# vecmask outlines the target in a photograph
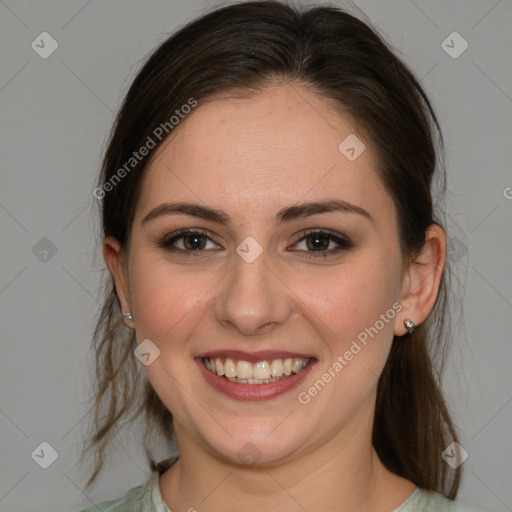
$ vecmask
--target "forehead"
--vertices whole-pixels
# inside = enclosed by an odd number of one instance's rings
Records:
[[[371,145],[356,129],[349,117],[334,109],[332,104],[300,85],[283,84],[267,88],[262,92],[249,98],[218,98],[196,107],[158,151],[145,173],[138,208],[138,216],[161,203],[170,200],[191,200],[232,211],[236,214],[269,217],[282,207],[302,201],[312,201],[327,198],[339,198],[369,209],[392,208],[391,200],[384,188],[376,171],[376,163]],[[357,141],[364,142],[365,150],[352,162],[339,146],[344,140],[348,140],[358,153],[362,148]]]

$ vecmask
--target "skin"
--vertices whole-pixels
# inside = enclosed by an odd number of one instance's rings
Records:
[[[129,255],[112,236],[104,240],[104,257],[115,282],[122,311],[131,311],[138,342],[148,338],[160,349],[160,355],[144,369],[154,388],[172,414],[181,458],[159,478],[162,496],[173,512],[194,509],[201,511],[241,510],[255,511],[271,505],[275,511],[391,511],[406,500],[416,485],[386,470],[370,444],[378,379],[395,335],[405,335],[404,318],[422,324],[434,306],[445,261],[446,238],[442,229],[434,225],[428,229],[426,247],[413,263],[401,255],[395,206],[378,177],[371,142],[362,138],[346,116],[334,111],[328,102],[300,85],[277,83],[249,99],[219,98],[198,106],[172,134],[172,139],[156,154],[145,174],[133,224]],[[249,350],[280,349],[315,355],[318,361],[301,386],[265,402],[237,401],[221,394],[206,383],[193,357],[218,348]],[[300,404],[296,394],[309,388],[351,345],[356,336],[377,321],[396,302],[403,307],[308,404]],[[275,214],[286,206],[328,199],[341,199],[366,210],[373,220],[356,213],[334,212],[318,214],[275,225]],[[169,201],[185,201],[224,210],[232,219],[228,226],[188,215],[162,215],[142,224],[142,219],[156,206]],[[323,258],[309,259],[307,254],[317,254],[302,236],[305,229],[327,229],[350,238],[354,247]],[[215,237],[198,258],[183,249],[183,238],[175,244],[184,251],[173,253],[157,245],[162,238],[183,228],[202,228]],[[352,163],[337,149],[341,141],[354,132],[365,143],[367,149]],[[237,254],[236,247],[249,235],[264,249],[256,260],[249,264]],[[252,466],[243,465],[237,454],[248,442],[257,447],[260,459]],[[338,246],[331,240],[327,252]]]

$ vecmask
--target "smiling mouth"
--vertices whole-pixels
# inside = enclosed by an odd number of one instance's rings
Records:
[[[247,384],[265,384],[279,381],[299,373],[305,368],[312,359],[310,358],[290,358],[282,359],[264,360],[253,363],[247,361],[228,358],[217,358],[202,358],[206,368],[212,373],[220,377],[223,377],[232,382]]]

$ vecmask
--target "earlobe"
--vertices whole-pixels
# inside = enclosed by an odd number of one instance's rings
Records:
[[[104,239],[103,244],[103,254],[105,262],[114,281],[119,304],[122,312],[131,312],[129,287],[127,275],[127,270],[125,262],[123,248],[116,238],[109,236]],[[132,319],[127,315],[123,315],[124,323],[130,327],[134,327]]]
[[[433,224],[426,230],[425,243],[420,253],[409,264],[403,275],[401,302],[403,307],[400,317],[395,326],[395,335],[402,336],[408,332],[407,326],[403,324],[406,319],[410,320],[417,326],[424,322],[434,307],[437,298],[446,261],[446,234],[441,226]]]

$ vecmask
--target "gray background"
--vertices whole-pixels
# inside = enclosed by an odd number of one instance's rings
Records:
[[[147,53],[176,27],[218,3],[198,1],[46,1],[0,0],[0,100],[2,115],[0,144],[1,174],[0,203],[1,247],[0,302],[2,326],[0,409],[1,448],[0,463],[0,510],[4,512],[73,512],[100,500],[117,498],[149,477],[135,428],[123,435],[124,444],[118,443],[97,487],[83,492],[87,472],[76,465],[89,408],[90,338],[99,306],[97,294],[103,263],[97,244],[97,217],[92,190],[106,136],[122,97]],[[460,316],[446,375],[447,398],[461,431],[461,444],[469,454],[459,500],[492,512],[512,511],[512,450],[511,445],[512,391],[511,358],[512,275],[510,271],[512,203],[511,147],[512,109],[511,33],[512,3],[508,0],[455,1],[367,0],[356,2],[417,73],[434,103],[447,141],[448,188],[447,209],[450,220],[451,253],[460,281],[464,316]],[[30,45],[43,31],[48,31],[60,46],[49,58],[43,60]],[[47,442],[58,452],[58,459],[44,470],[30,456],[42,442]],[[461,34],[470,47],[454,59],[440,45],[453,30]],[[460,41],[449,44],[460,50]]]

